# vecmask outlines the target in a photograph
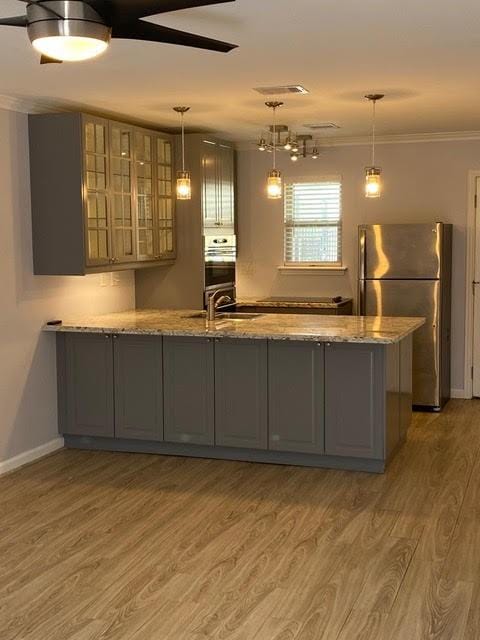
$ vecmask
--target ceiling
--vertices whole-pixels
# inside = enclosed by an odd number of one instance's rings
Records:
[[[307,95],[287,96],[278,120],[300,131],[304,123],[332,121],[342,128],[322,136],[348,137],[368,135],[370,124],[370,108],[362,96],[373,91],[387,94],[378,107],[378,128],[380,135],[431,133],[480,130],[480,3],[476,0],[439,0],[427,2],[412,0],[238,0],[221,5],[192,9],[150,18],[154,22],[239,44],[239,48],[226,55],[164,44],[114,40],[104,56],[88,62],[40,66],[24,29],[2,27],[0,31],[0,94],[48,108],[81,108],[124,116],[161,127],[175,127],[179,121],[170,108],[181,103],[192,106],[187,122],[190,128],[215,131],[235,141],[253,140],[270,119],[262,97],[252,87],[282,84],[302,84],[311,92]],[[1,0],[1,17],[23,14],[25,5],[15,0]]]

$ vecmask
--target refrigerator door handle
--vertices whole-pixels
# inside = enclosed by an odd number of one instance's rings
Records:
[[[358,315],[364,315],[365,311],[365,288],[366,266],[366,234],[367,232],[365,228],[359,227],[359,273],[358,304]]]

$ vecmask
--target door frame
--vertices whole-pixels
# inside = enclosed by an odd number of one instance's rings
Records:
[[[473,169],[468,172],[468,190],[467,213],[466,238],[466,306],[465,329],[465,359],[464,382],[464,390],[463,397],[470,400],[473,396],[473,350],[474,304],[473,284],[475,268],[476,221],[476,210],[477,180],[480,180],[480,169]],[[480,207],[480,191],[478,195]]]

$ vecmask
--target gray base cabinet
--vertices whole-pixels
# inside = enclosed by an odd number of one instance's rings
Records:
[[[164,424],[165,441],[210,445],[214,445],[214,342],[209,338],[178,337],[164,337],[164,401],[165,405]]]
[[[58,383],[59,429],[62,434],[141,439],[156,441],[163,440],[162,340],[151,337],[103,334],[61,334],[57,334],[57,365]]]
[[[332,343],[325,346],[325,454],[367,459],[388,460],[400,443],[405,440],[412,413],[411,375],[412,363],[412,343],[410,335],[398,344],[385,345]]]
[[[57,367],[59,382],[59,410],[61,433],[110,437],[114,436],[114,404],[112,339],[110,335],[102,334],[82,334],[58,335]]]
[[[215,344],[215,444],[221,446],[266,449],[268,444],[267,403],[268,388],[267,381],[267,340],[229,339],[216,339]]]
[[[116,437],[159,441],[163,441],[163,395],[162,340],[151,336],[137,336],[113,335],[114,353],[115,430]]]
[[[57,333],[57,354],[59,401],[59,428],[75,445],[91,447],[96,438],[100,447],[110,447],[115,440],[119,450],[150,450],[175,455],[194,455],[267,462],[381,471],[405,437],[411,419],[412,341],[411,336],[396,344],[319,343],[304,341],[223,338]]]
[[[270,341],[268,351],[269,388],[268,392],[269,408],[269,448],[275,450],[308,453],[324,453],[324,345],[308,342]]]

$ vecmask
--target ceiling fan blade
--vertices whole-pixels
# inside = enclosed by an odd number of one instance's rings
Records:
[[[238,46],[236,45],[173,29],[141,20],[128,24],[118,24],[113,26],[112,37],[117,38],[158,42],[186,46],[227,53]]]
[[[51,58],[45,55],[42,55],[40,59],[40,63],[41,65],[48,64],[60,64],[64,61],[52,58]]]
[[[191,8],[201,7],[229,2],[233,2],[236,0],[135,0],[133,3],[132,0],[112,0],[114,14],[120,22],[125,20],[121,16],[136,17],[144,17]],[[98,0],[92,0],[94,4]],[[91,2],[91,0],[86,1]]]
[[[15,17],[0,19],[0,25],[9,26],[22,27],[26,27],[28,23],[27,18],[26,16],[17,16]]]

